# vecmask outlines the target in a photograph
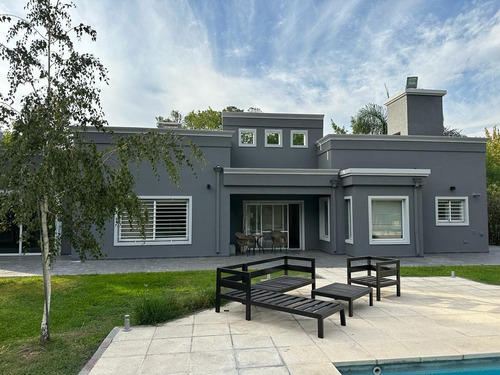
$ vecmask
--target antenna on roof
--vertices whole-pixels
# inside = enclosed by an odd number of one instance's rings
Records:
[[[389,90],[386,84],[384,82],[384,86],[386,91],[387,98],[389,99],[390,95],[389,94]]]

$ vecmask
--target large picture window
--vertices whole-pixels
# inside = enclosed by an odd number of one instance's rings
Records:
[[[406,244],[410,243],[409,238],[409,221],[408,196],[401,197],[397,196],[385,197],[387,196],[369,196],[369,240],[370,244]]]
[[[319,235],[320,239],[326,241],[330,241],[330,197],[323,197],[319,199]]]
[[[468,208],[468,197],[436,197],[436,225],[441,226],[465,226],[469,225]]]
[[[116,225],[115,234],[115,245],[136,245],[140,244],[149,245],[191,244],[191,197],[161,197],[157,198],[143,197],[141,201],[148,211],[149,218],[145,230],[145,238],[142,237],[136,222],[130,223],[127,215],[124,215]]]

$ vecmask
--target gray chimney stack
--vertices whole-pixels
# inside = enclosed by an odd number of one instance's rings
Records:
[[[446,90],[432,90],[412,88],[405,88],[403,91],[390,98],[384,103],[387,107],[387,134],[392,135],[419,135],[442,136],[444,128],[443,123],[443,110],[442,97],[447,93]]]

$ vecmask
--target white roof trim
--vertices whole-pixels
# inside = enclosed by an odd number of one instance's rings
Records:
[[[340,171],[340,177],[343,178],[353,176],[389,176],[412,177],[428,177],[431,173],[431,169],[398,169],[376,168],[350,168]]]
[[[410,142],[433,143],[486,143],[488,138],[476,137],[460,137],[438,136],[408,135],[398,135],[350,134],[341,135],[339,134],[327,134],[315,142],[318,147],[327,143],[332,140],[339,141],[363,141],[376,142],[378,143],[382,141],[387,142]]]
[[[384,103],[386,106],[401,98],[405,96],[415,95],[420,96],[439,96],[441,97],[447,94],[447,90],[439,90],[421,89],[407,88],[402,91],[396,94],[392,97],[387,99]]]
[[[337,169],[299,169],[271,168],[224,168],[224,174],[249,174],[272,175],[321,175],[338,176],[339,170]]]
[[[324,120],[324,114],[319,114],[287,113],[274,113],[252,112],[222,112],[222,118],[239,118],[237,117],[245,118],[259,118],[282,119],[295,119],[318,120]]]

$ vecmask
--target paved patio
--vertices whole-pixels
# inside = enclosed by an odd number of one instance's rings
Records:
[[[80,375],[121,374],[238,374],[242,375],[257,374],[339,374],[334,365],[365,364],[382,365],[386,363],[461,359],[500,355],[500,287],[482,284],[457,277],[434,278],[402,278],[402,297],[396,297],[394,287],[382,289],[382,300],[369,307],[367,297],[355,300],[353,318],[347,317],[347,326],[341,327],[338,313],[325,320],[325,339],[318,339],[316,320],[253,307],[252,321],[245,321],[244,306],[238,303],[228,303],[219,314],[209,310],[155,327],[149,326],[132,327],[132,331],[124,332],[122,327],[115,327]],[[322,286],[332,282],[345,282],[345,268],[329,268],[317,268],[317,285]],[[296,292],[309,296],[310,288],[306,287]]]

